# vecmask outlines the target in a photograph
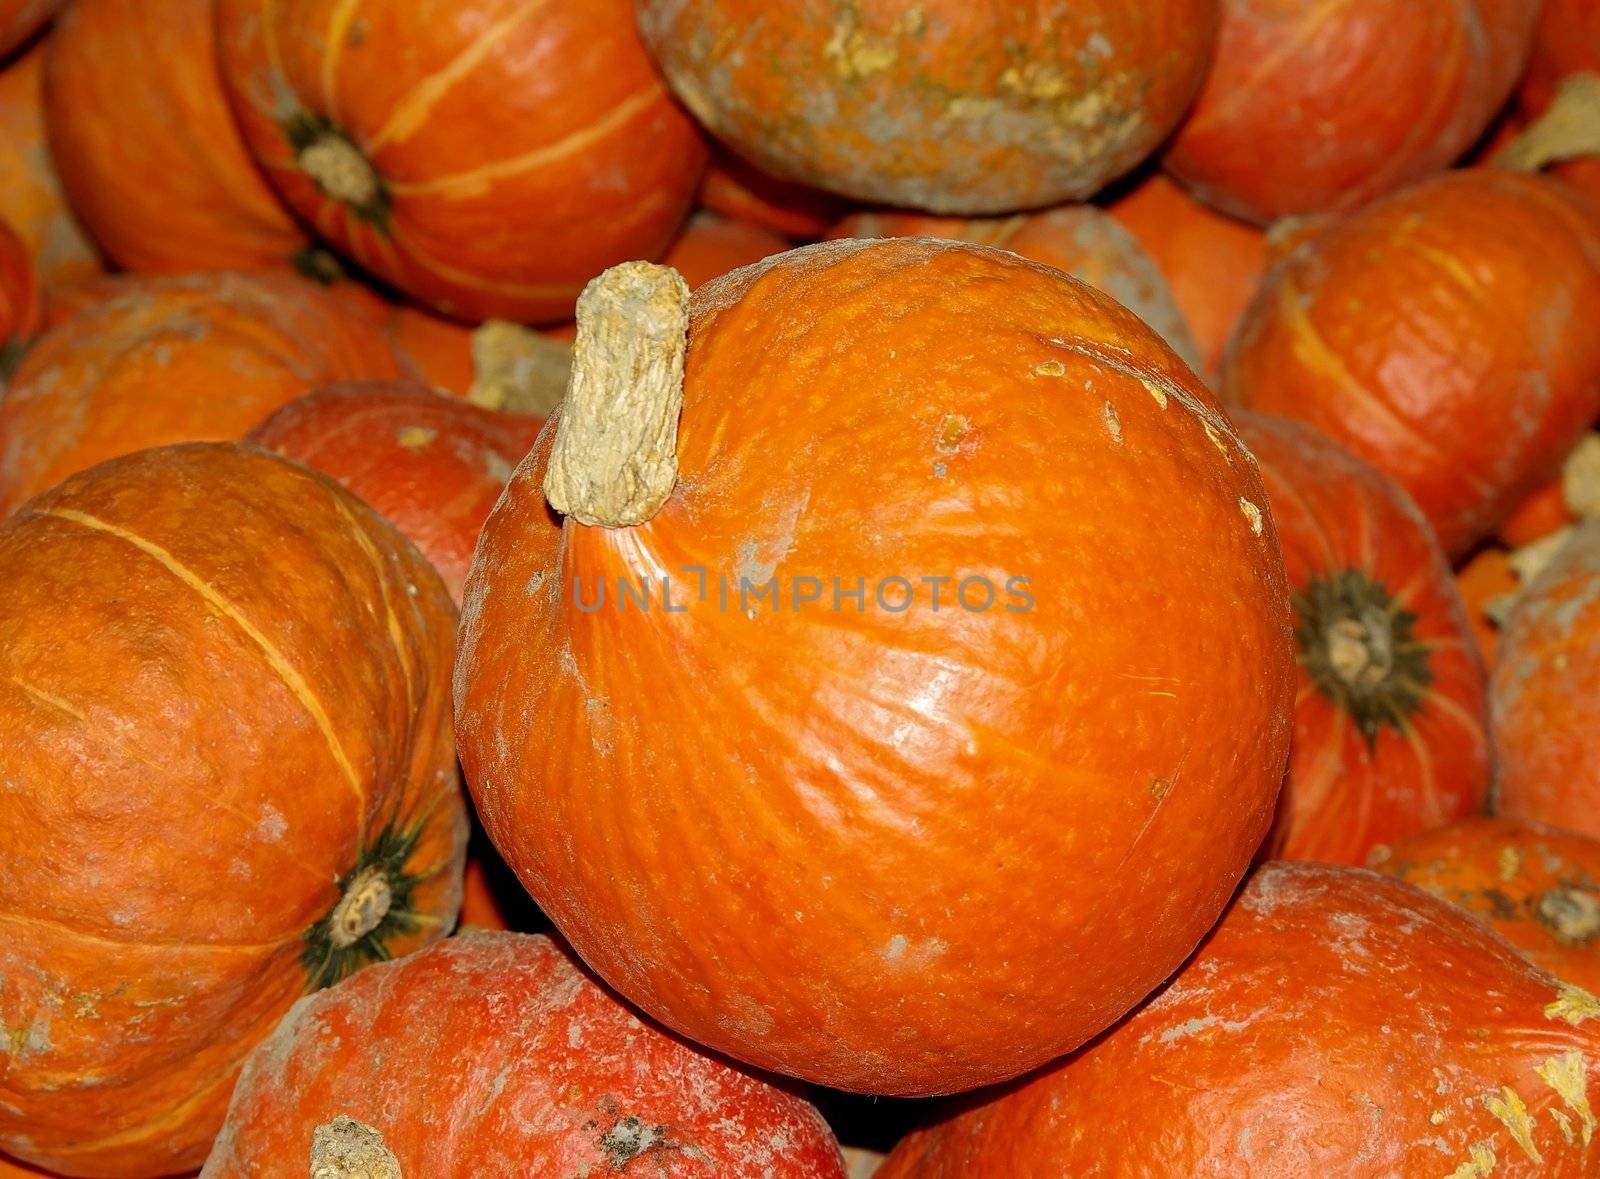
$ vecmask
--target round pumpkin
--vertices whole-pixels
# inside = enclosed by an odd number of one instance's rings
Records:
[[[1497,817],[1474,817],[1374,849],[1373,866],[1466,910],[1521,951],[1525,957],[1557,977],[1592,993],[1600,992],[1600,841],[1539,824]]]
[[[1556,478],[1547,482],[1524,499],[1500,527],[1496,538],[1514,549],[1531,544],[1574,523],[1576,518],[1568,503],[1562,478]]]
[[[305,234],[279,202],[244,147],[222,91],[218,70],[213,0],[93,0],[68,6],[51,35],[45,74],[45,109],[51,154],[72,207],[107,256],[127,270],[162,273],[273,268],[287,263],[306,243]]]
[[[831,0],[775,5],[763,0],[636,0],[640,28],[678,96],[720,140],[763,172],[863,200],[949,214],[1004,213],[1087,197],[1146,158],[1176,125],[1204,78],[1218,21],[1218,0],[1145,0],[1140,5],[1087,0],[1032,0],[1003,4],[965,0]]]
[[[961,219],[892,212],[865,212],[849,215],[828,233],[829,239],[925,236],[972,242],[1007,250],[1064,271],[1111,296],[1149,325],[1197,372],[1202,361],[1184,318],[1155,263],[1132,234],[1104,212],[1090,205],[1069,205],[1042,213],[1001,218]]]
[[[16,48],[28,40],[63,4],[66,0],[0,0],[0,58],[7,56]]]
[[[68,479],[0,525],[0,732],[9,778],[29,788],[0,791],[0,832],[6,869],[0,876],[0,1022],[11,1038],[0,1082],[0,1151],[72,1176],[164,1176],[202,1163],[244,1058],[301,995],[440,937],[455,918],[467,824],[451,744],[447,683],[455,612],[439,578],[389,524],[326,477],[238,444],[197,444],[130,454]]]
[[[616,268],[585,292],[570,392],[486,523],[468,582],[456,670],[459,747],[486,829],[530,892],[586,961],[623,994],[680,1032],[739,1059],[844,1089],[906,1095],[953,1092],[1022,1073],[1096,1034],[1172,971],[1212,922],[1266,831],[1287,755],[1293,664],[1283,566],[1257,471],[1198,378],[1131,312],[1059,271],[989,248],[926,238],[805,246],[686,293],[680,278],[649,263]]]
[[[1520,581],[1512,565],[1510,551],[1496,545],[1486,545],[1471,556],[1458,570],[1456,578],[1458,589],[1462,597],[1479,651],[1487,667],[1492,670],[1497,662],[1499,641],[1499,621],[1503,614],[1503,607],[1520,588]]]
[[[1538,821],[1600,838],[1600,519],[1579,525],[1545,570],[1518,596],[1502,632],[1499,657],[1492,682],[1493,733],[1499,757],[1496,809],[1509,817]]]
[[[386,330],[390,343],[407,374],[432,386],[464,397],[471,391],[476,375],[472,350],[472,329],[458,323],[405,304],[394,304],[386,316]]]
[[[1241,412],[1233,421],[1260,465],[1282,547],[1295,608],[1299,685],[1289,773],[1269,851],[1276,857],[1362,865],[1372,847],[1476,812],[1484,804],[1491,773],[1485,673],[1450,566],[1418,509],[1391,479],[1308,427],[1287,419]]]
[[[661,1175],[679,1177],[762,1176],[768,1179],[845,1179],[839,1147],[818,1112],[804,1100],[647,1025],[587,975],[564,947],[544,936],[469,931],[400,962],[374,968],[300,1006],[251,1058],[203,1179],[303,1179],[309,1155],[313,1174],[339,1179],[386,1175],[454,1179],[499,1176]],[[332,1148],[332,1122],[398,1169],[357,1169],[341,1166]]]
[[[1591,0],[1543,0],[1541,15],[1537,27],[1527,70],[1520,85],[1519,102],[1523,109],[1537,114],[1549,106],[1563,77],[1579,71],[1600,71],[1600,7]]]
[[[1024,1084],[910,1136],[892,1153],[877,1179],[970,1179],[1136,1173],[1144,1179],[1238,1176],[1260,1179],[1442,1177],[1454,1179],[1581,1179],[1600,1170],[1600,1142],[1588,1094],[1600,1077],[1600,1000],[1533,967],[1466,914],[1405,884],[1353,867],[1274,863],[1258,869],[1210,938],[1164,991],[1094,1045]]]
[[[1164,156],[1165,167],[1210,206],[1263,225],[1285,215],[1352,209],[1451,164],[1472,146],[1504,103],[1526,62],[1541,0],[1284,0],[1225,0],[1216,58],[1198,101]]]
[[[41,339],[23,360],[0,407],[0,515],[74,472],[116,455],[171,442],[239,438],[271,411],[315,387],[343,379],[397,377],[396,361],[378,329],[311,284],[292,275],[219,273],[150,280],[77,315]]]
[[[8,222],[31,252],[41,283],[47,286],[99,273],[103,268],[92,245],[68,207],[46,143],[43,91],[44,44],[39,44],[0,70],[0,191],[0,219]]]
[[[471,320],[558,321],[569,317],[583,284],[613,262],[662,255],[689,209],[707,154],[693,123],[671,99],[638,38],[627,0],[591,0],[577,4],[532,4],[517,0],[463,0],[444,11],[409,0],[369,0],[358,7],[338,0],[263,7],[254,0],[219,0],[223,72],[247,142],[285,199],[322,237],[367,269],[443,313]]]
[[[791,243],[773,232],[752,224],[702,210],[692,216],[662,261],[679,272],[692,290],[731,271],[788,250]]]
[[[373,381],[329,385],[285,405],[248,434],[247,441],[331,475],[391,521],[431,562],[458,601],[479,532],[514,469],[531,446],[543,422],[541,418],[484,409],[413,383]]]
[[[1274,263],[1240,325],[1224,364],[1223,395],[1235,405],[1298,418],[1322,430],[1398,480],[1428,516],[1447,552],[1457,557],[1494,531],[1527,495],[1555,473],[1564,455],[1600,413],[1600,245],[1600,211],[1539,176],[1475,167],[1435,178],[1374,203],[1300,240]]]
[[[30,256],[25,246],[8,224],[0,219],[0,384],[4,381],[20,358],[21,352],[38,328],[42,313],[40,295]]]
[[[836,197],[815,188],[774,179],[729,153],[714,150],[697,198],[702,207],[723,216],[801,241],[817,240],[844,213],[846,205]]]
[[[1192,198],[1172,180],[1157,172],[1108,205],[1108,211],[1129,230],[1155,262],[1197,344],[1204,374],[1216,374],[1229,336],[1257,288],[1269,258],[1266,237],[1258,228],[1214,211]]]

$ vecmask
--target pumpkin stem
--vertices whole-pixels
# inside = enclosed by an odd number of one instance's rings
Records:
[[[565,393],[572,367],[572,347],[516,324],[492,319],[473,332],[471,347],[475,373],[468,399],[471,403],[493,410],[547,417]]]
[[[1589,72],[1568,74],[1562,81],[1551,106],[1494,159],[1495,166],[1519,171],[1536,172],[1550,165],[1585,156],[1600,155],[1600,74]]]
[[[328,931],[329,939],[337,949],[347,949],[377,929],[389,912],[393,899],[387,871],[383,866],[375,865],[364,870],[351,881],[333,910]]]
[[[684,362],[687,348],[688,286],[673,268],[634,261],[611,268],[589,284],[577,303],[578,331],[570,377],[544,483],[545,496],[552,508],[584,524],[615,528],[647,523],[666,501],[677,482],[677,424],[682,405]]]
[[[332,132],[325,132],[300,151],[298,158],[299,166],[313,178],[328,196],[355,206],[367,206],[379,196],[380,186],[376,172],[361,152],[347,138]]]
[[[329,1122],[317,1127],[314,1132],[310,1156],[310,1179],[404,1179],[398,1161],[377,1129],[344,1115],[339,1115]]]

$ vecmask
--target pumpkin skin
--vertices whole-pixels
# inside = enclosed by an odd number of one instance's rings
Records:
[[[1577,518],[1568,505],[1562,480],[1558,478],[1549,481],[1522,501],[1497,532],[1497,539],[1514,548],[1525,547],[1575,522]]]
[[[763,172],[865,201],[958,215],[1005,213],[1086,198],[1147,156],[1176,125],[1204,77],[1218,22],[1218,0],[1152,0],[1136,5],[1070,0],[1032,0],[1006,5],[937,0],[910,7],[901,0],[815,0],[774,6],[763,0],[635,0],[641,31],[678,96],[723,143]]]
[[[7,870],[1,879],[0,1022],[27,1035],[0,1075],[0,1150],[71,1176],[164,1176],[199,1166],[221,1121],[238,1066],[299,996],[375,960],[408,952],[446,933],[457,909],[467,824],[451,744],[446,686],[454,610],[437,576],[395,530],[353,496],[319,474],[234,443],[143,450],[72,477],[0,524],[0,729],[8,774],[31,788],[0,793]]]
[[[1022,1085],[905,1139],[878,1173],[878,1179],[956,1179],[1100,1174],[1169,1179],[1301,1179],[1312,1174],[1361,1179],[1440,1175],[1505,1179],[1581,1179],[1600,1168],[1600,1142],[1584,1092],[1600,1080],[1600,1001],[1532,966],[1464,913],[1411,887],[1354,867],[1271,862],[1256,872],[1209,939],[1168,988],[1094,1045]],[[1140,1150],[1138,1170],[1128,1170],[1129,1149]]]
[[[1600,336],[1591,327],[1600,317],[1600,211],[1538,176],[1476,168],[1440,176],[1383,199],[1300,240],[1273,264],[1239,327],[1224,364],[1223,396],[1235,405],[1305,420],[1397,479],[1427,515],[1447,553],[1458,557],[1495,530],[1523,499],[1557,472],[1561,459],[1600,414]]]
[[[455,318],[550,322],[571,317],[575,297],[593,275],[624,259],[661,256],[689,209],[708,155],[694,125],[668,94],[636,34],[627,0],[593,0],[580,4],[535,5],[513,0],[369,0],[356,11],[339,0],[262,7],[254,0],[219,0],[224,75],[248,145],[290,206],[337,249],[423,303]],[[304,168],[318,153],[335,155],[334,175],[360,174],[357,187],[327,187]]]
[[[100,273],[104,269],[95,250],[68,207],[46,143],[43,91],[44,44],[39,44],[0,70],[0,178],[0,219],[8,222],[30,251],[41,282],[47,286]]]
[[[65,0],[0,0],[0,59],[28,40],[62,6]]]
[[[1060,272],[996,250],[928,238],[807,246],[717,280],[694,295],[677,452],[681,481],[653,520],[619,531],[555,518],[541,492],[559,408],[486,524],[468,581],[456,670],[459,749],[487,831],[534,898],[589,964],[632,1001],[680,1032],[738,1059],[840,1088],[898,1096],[957,1091],[1022,1073],[1097,1033],[1170,972],[1213,921],[1267,828],[1287,749],[1293,671],[1285,580],[1258,473],[1196,377],[1132,313]],[[671,572],[672,614],[654,581],[656,610],[574,608],[574,578],[591,608],[600,583]],[[929,591],[882,589],[879,579],[957,576],[995,586],[932,610]],[[866,596],[791,609],[803,576]],[[739,602],[740,583],[779,577],[783,610]],[[663,731],[637,728],[646,701],[675,718]],[[1138,614],[1137,635],[1089,621]],[[695,567],[713,571],[698,603]],[[1142,569],[1138,589],[1112,569]],[[1034,603],[1008,592],[1023,576]],[[726,612],[715,578],[729,571]]]
[[[1523,77],[1518,97],[1522,109],[1534,113],[1541,112],[1549,106],[1560,80],[1568,74],[1583,71],[1600,71],[1600,9],[1590,0],[1544,0],[1526,72]]]
[[[1263,225],[1286,215],[1353,209],[1451,164],[1473,145],[1505,102],[1526,61],[1541,0],[1419,0],[1398,6],[1387,0],[1225,0],[1216,58],[1192,112],[1163,157],[1166,168],[1203,201],[1226,213]]]
[[[390,343],[407,374],[432,386],[465,397],[471,389],[476,375],[472,351],[472,331],[465,326],[404,304],[395,304],[387,315],[386,330]]]
[[[273,410],[317,386],[343,379],[399,376],[395,359],[378,329],[311,284],[291,275],[217,273],[142,281],[134,290],[81,312],[39,341],[22,361],[0,409],[0,515],[72,473],[119,454],[175,442],[239,438]]]
[[[815,241],[846,211],[846,204],[834,196],[817,189],[774,179],[727,152],[714,150],[698,195],[698,203],[706,209],[732,219],[780,234],[795,241]]]
[[[1155,262],[1128,231],[1100,209],[1076,204],[1036,214],[992,219],[960,219],[891,212],[863,212],[845,217],[827,236],[831,239],[924,236],[972,242],[1008,250],[1063,271],[1111,296],[1154,329],[1185,362],[1199,372],[1202,360],[1187,326]]]
[[[154,273],[265,269],[286,265],[308,242],[246,152],[222,92],[217,63],[213,0],[96,0],[66,8],[49,41],[45,78],[45,110],[51,154],[73,209],[107,256],[125,269]]]
[[[692,216],[662,261],[681,274],[692,290],[731,271],[788,250],[791,243],[776,234],[757,226],[701,210]]]
[[[30,256],[22,242],[4,221],[0,219],[0,383],[9,374],[24,347],[37,330],[42,313],[40,295]]]
[[[1296,611],[1299,684],[1289,773],[1270,850],[1275,857],[1362,865],[1373,847],[1481,810],[1491,775],[1486,677],[1450,566],[1417,508],[1391,479],[1300,422],[1241,412],[1233,420],[1260,465],[1279,534]]]
[[[1492,545],[1483,547],[1463,564],[1457,574],[1457,585],[1467,610],[1477,644],[1486,666],[1492,670],[1497,662],[1500,630],[1492,615],[1499,602],[1519,591],[1521,583],[1511,564],[1511,555],[1506,549]]]
[[[282,407],[246,436],[258,446],[321,471],[347,487],[394,524],[433,564],[457,602],[482,524],[542,426],[543,419],[481,408],[412,383],[373,381],[336,384],[319,389]]]
[[[1522,952],[1530,961],[1561,979],[1592,993],[1600,990],[1600,841],[1556,828],[1499,817],[1475,817],[1412,836],[1391,846],[1374,849],[1373,866],[1467,911]]]
[[[1492,683],[1493,733],[1500,761],[1497,779],[1497,811],[1509,817],[1537,821],[1600,838],[1600,698],[1594,694],[1600,687],[1600,520],[1580,524],[1549,566],[1519,596],[1502,631],[1499,656]]]
[[[1192,198],[1176,183],[1157,172],[1108,205],[1108,211],[1130,231],[1156,263],[1198,347],[1204,375],[1217,373],[1226,343],[1257,288],[1268,261],[1267,237],[1256,227],[1214,211]]]

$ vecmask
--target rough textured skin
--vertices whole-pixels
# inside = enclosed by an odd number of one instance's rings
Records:
[[[0,825],[6,871],[0,875],[0,1044],[0,1150],[73,1176],[164,1176],[200,1165],[221,1122],[237,1068],[318,973],[341,974],[379,956],[407,953],[447,931],[459,901],[466,821],[452,750],[446,683],[454,610],[438,577],[394,529],[329,479],[239,444],[196,444],[128,455],[70,479],[0,524]],[[303,961],[353,869],[371,858],[390,829],[413,840],[395,866],[414,886],[371,936],[340,955]]]
[[[403,961],[373,968],[300,1004],[248,1064],[203,1179],[303,1179],[314,1129],[342,1113],[379,1131],[408,1179],[511,1179],[525,1175],[558,1179],[619,1174],[683,1179],[844,1179],[843,1161],[830,1129],[810,1104],[647,1025],[585,974],[566,950],[548,937],[468,931]]]
[[[891,1094],[951,1092],[1016,1075],[1086,1040],[1137,1002],[1187,954],[1220,910],[1268,826],[1287,751],[1293,671],[1286,583],[1258,472],[1203,387],[1157,336],[1109,298],[1049,268],[988,248],[923,238],[807,246],[727,276],[695,293],[674,494],[647,524],[617,531],[554,519],[541,493],[555,417],[487,523],[468,583],[457,662],[458,742],[485,826],[520,878],[586,960],[628,997],[685,1034],[744,1060],[844,1088]],[[989,578],[994,601],[974,582],[961,609],[953,579],[933,610],[930,577]],[[650,613],[615,594],[653,576]],[[782,608],[747,592],[776,576]],[[1032,606],[1005,588],[1010,577],[1027,577]],[[661,600],[661,576],[671,575],[672,613]]]
[[[1600,70],[1600,7],[1591,0],[1543,0],[1543,6],[1526,72],[1521,83],[1518,102],[1526,110],[1539,113],[1549,105],[1560,79],[1569,73]]]
[[[1209,209],[1164,175],[1154,174],[1110,205],[1108,211],[1131,232],[1154,260],[1198,346],[1205,375],[1214,375],[1220,367],[1223,351],[1241,314],[1255,293],[1269,258],[1266,236],[1256,227]]]
[[[527,0],[366,0],[358,7],[343,0],[219,0],[224,76],[249,145],[289,204],[339,250],[435,309],[460,318],[548,322],[569,318],[582,285],[608,266],[631,258],[660,257],[690,207],[707,155],[694,124],[672,100],[638,38],[626,0],[544,3]],[[287,129],[293,120],[325,120],[371,165],[383,195],[381,213],[330,196],[305,170]]]
[[[1498,810],[1507,816],[1540,821],[1600,838],[1600,524],[1599,520],[1580,525],[1555,560],[1519,597],[1502,634],[1499,659],[1492,682],[1493,732],[1500,760],[1497,782]]]
[[[101,272],[102,266],[91,243],[69,210],[45,140],[43,85],[44,44],[40,44],[0,69],[0,178],[0,218],[9,223],[28,247],[41,280],[46,286]]]
[[[725,151],[714,151],[698,195],[699,204],[712,212],[774,232],[796,241],[817,240],[845,212],[847,205],[833,195],[814,188],[774,179]]]
[[[49,38],[45,78],[45,110],[51,155],[73,209],[108,257],[127,270],[166,273],[279,267],[306,245],[306,235],[285,210],[245,150],[223,93],[217,67],[213,0],[90,0],[68,6]]]
[[[237,439],[277,408],[317,386],[340,380],[398,376],[397,362],[379,330],[310,283],[289,275],[220,273],[148,280],[79,314],[45,336],[28,352],[0,406],[0,516],[72,473],[116,455],[177,441]]]
[[[1475,167],[1423,182],[1340,219],[1298,242],[1274,263],[1229,348],[1223,372],[1223,394],[1231,403],[1306,420],[1398,480],[1427,515],[1449,555],[1459,556],[1496,529],[1524,498],[1554,474],[1565,453],[1600,414],[1600,230],[1600,211],[1541,177]]]
[[[0,59],[4,57],[31,37],[64,4],[65,0],[0,0]]]
[[[0,389],[21,349],[38,329],[42,313],[40,296],[31,258],[25,246],[8,224],[0,219]]]
[[[775,5],[765,0],[635,0],[641,29],[678,96],[721,141],[765,172],[863,200],[950,214],[1006,213],[1087,197],[1146,157],[1176,125],[1204,77],[1218,21],[1218,0],[1145,0],[1137,5],[1096,0],[1025,0],[1005,4],[967,0],[799,0]]]
[[[1162,993],[1094,1045],[1038,1077],[902,1142],[877,1179],[1030,1179],[1099,1175],[1131,1179],[1398,1179],[1584,1179],[1600,1170],[1600,1141],[1589,1096],[1600,1077],[1600,1002],[1531,966],[1465,914],[1408,886],[1351,867],[1273,863],[1258,870],[1210,938]]]
[[[1427,832],[1375,850],[1374,867],[1465,909],[1518,948],[1532,962],[1562,979],[1591,992],[1600,991],[1600,841],[1547,826],[1499,817],[1475,817]]]
[[[692,290],[731,271],[788,250],[792,243],[777,234],[752,223],[729,218],[703,210],[693,215],[664,258],[663,263],[677,270]]]
[[[1305,425],[1285,419],[1240,412],[1233,420],[1260,465],[1297,608],[1297,640],[1301,666],[1288,782],[1279,802],[1279,822],[1268,847],[1275,857],[1362,865],[1372,847],[1480,811],[1491,775],[1486,677],[1449,564],[1416,506],[1392,480]],[[1367,620],[1343,608],[1319,609],[1310,587],[1353,574],[1388,600]],[[1357,695],[1325,660],[1335,628],[1353,626],[1366,644],[1364,668],[1374,676],[1388,666],[1369,693],[1357,669],[1346,666]],[[1371,740],[1362,724],[1371,720]]]
[[[528,451],[544,421],[539,418],[484,409],[419,385],[402,382],[356,382],[325,387],[284,406],[246,436],[249,442],[329,474],[392,522],[437,568],[453,598],[458,600],[480,529],[518,463]]]
[[[1507,99],[1526,61],[1541,0],[1249,0],[1225,0],[1216,59],[1195,107],[1165,155],[1166,167],[1204,201],[1225,212],[1264,224],[1284,215],[1352,209],[1451,164],[1472,146]]]
[[[1188,327],[1156,264],[1130,232],[1100,209],[1087,205],[1071,205],[1040,213],[1000,218],[960,219],[891,212],[864,212],[847,216],[826,235],[831,239],[924,236],[971,242],[1007,250],[1061,270],[1111,296],[1154,329],[1190,367],[1200,372],[1201,359]]]

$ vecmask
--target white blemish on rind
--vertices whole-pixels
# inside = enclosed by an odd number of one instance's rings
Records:
[[[1449,1175],[1445,1179],[1484,1179],[1492,1174],[1498,1164],[1498,1159],[1491,1147],[1485,1143],[1473,1144],[1469,1151],[1469,1160]]]
[[[1119,415],[1111,402],[1107,401],[1103,407],[1103,417],[1107,428],[1113,440],[1119,443],[1124,439]]]
[[[1258,506],[1244,497],[1240,497],[1239,502],[1240,510],[1247,520],[1254,535],[1259,536],[1263,533],[1263,520],[1261,511]]]
[[[1558,992],[1556,1000],[1545,1007],[1544,1014],[1549,1019],[1561,1019],[1573,1026],[1580,1026],[1588,1019],[1600,1017],[1600,999],[1580,988],[1564,984]]]
[[[1533,1163],[1542,1164],[1543,1158],[1532,1138],[1533,1124],[1531,1115],[1520,1094],[1508,1086],[1503,1086],[1499,1094],[1484,1099],[1484,1105],[1491,1114],[1504,1125],[1516,1143]]]
[[[1588,1063],[1581,1049],[1572,1049],[1560,1055],[1550,1057],[1535,1068],[1535,1073],[1550,1086],[1579,1120],[1581,1139],[1586,1148],[1591,1142],[1597,1123],[1588,1099],[1587,1088]],[[1568,1140],[1572,1142],[1570,1125],[1560,1111],[1553,1111]]]

